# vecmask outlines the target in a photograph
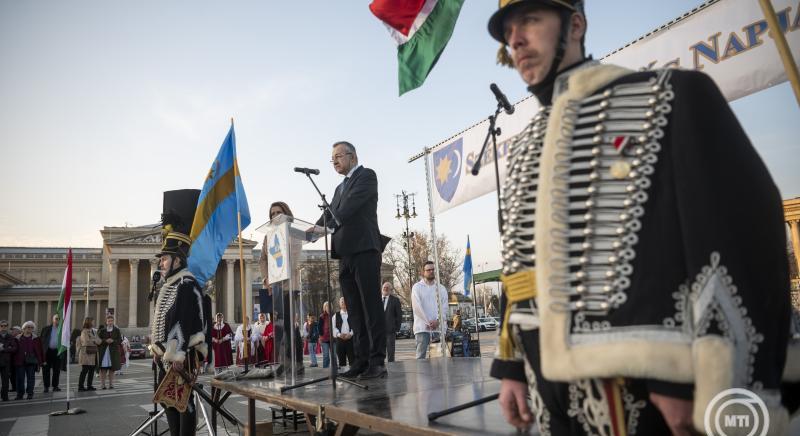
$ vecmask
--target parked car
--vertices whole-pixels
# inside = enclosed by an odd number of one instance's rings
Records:
[[[496,330],[500,324],[491,317],[482,317],[478,319],[478,323],[481,331],[492,330]]]
[[[403,322],[401,325],[400,330],[396,332],[396,338],[413,338],[414,336],[411,323],[407,322]]]
[[[130,359],[139,358],[147,358],[147,350],[143,344],[139,343],[130,343]]]
[[[469,319],[462,321],[463,326],[471,333],[473,333],[477,332],[475,320],[473,319]]]

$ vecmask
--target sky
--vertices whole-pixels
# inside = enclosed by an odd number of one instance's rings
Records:
[[[396,48],[385,27],[368,10],[369,1],[268,2],[264,1],[45,1],[0,1],[0,232],[0,246],[100,247],[102,226],[146,225],[159,221],[163,190],[199,188],[234,118],[239,165],[253,221],[244,232],[245,238],[262,239],[254,229],[266,221],[270,202],[286,200],[297,217],[315,220],[319,215],[317,195],[307,179],[291,170],[298,166],[321,169],[318,185],[331,196],[340,179],[329,163],[332,143],[344,139],[356,145],[361,164],[376,170],[379,178],[379,222],[383,234],[396,236],[404,224],[395,218],[395,193],[415,192],[418,217],[410,222],[413,229],[430,231],[423,162],[408,163],[408,158],[488,116],[496,105],[487,85],[495,81],[513,102],[528,95],[524,85],[514,71],[494,64],[498,44],[487,35],[486,24],[496,1],[466,0],[449,45],[423,87],[398,98]],[[786,199],[800,196],[800,174],[797,155],[800,111],[787,82],[731,103],[734,110]],[[704,2],[699,0],[587,1],[587,52],[599,58]],[[496,227],[496,200],[493,193],[443,213],[436,218],[436,230],[462,250],[470,234],[475,272],[500,267],[499,237]]]

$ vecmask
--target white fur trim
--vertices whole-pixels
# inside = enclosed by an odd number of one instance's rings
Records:
[[[199,352],[203,357],[204,358],[208,356],[208,346],[206,342],[195,347],[195,350]]]
[[[537,245],[537,300],[541,325],[540,344],[543,376],[551,380],[569,381],[584,378],[625,376],[658,379],[686,383],[692,382],[691,344],[689,338],[684,342],[679,340],[625,339],[608,343],[569,344],[570,313],[551,310],[552,304],[558,302],[558,297],[550,294],[550,277],[566,271],[567,265],[555,262],[548,247],[554,242],[553,231],[566,227],[554,219],[551,205],[553,189],[566,189],[562,181],[554,181],[553,174],[557,150],[556,143],[563,135],[561,121],[569,101],[582,99],[611,82],[632,71],[611,65],[599,65],[574,73],[569,79],[568,89],[558,97],[553,106],[542,152],[537,197],[535,241]]]
[[[154,354],[159,356],[163,356],[164,352],[163,345],[159,344],[153,344],[149,346],[150,351]]]
[[[800,340],[791,340],[788,347],[786,361],[783,374],[783,381],[788,382],[800,382]]]
[[[183,351],[178,350],[177,345],[178,345],[177,340],[173,339],[167,341],[164,354],[163,355],[163,360],[173,362],[177,361],[181,362],[185,361],[186,353]]]
[[[696,372],[693,418],[695,428],[702,432],[704,426],[703,421],[706,408],[712,399],[719,393],[727,389],[733,388],[734,375],[733,366],[734,346],[730,341],[722,337],[709,335],[698,339],[693,343],[692,354]]]
[[[202,331],[194,334],[190,337],[187,345],[189,348],[194,347],[195,350],[201,353],[204,357],[208,355],[208,347],[205,341],[205,335]]]
[[[205,334],[202,332],[198,332],[189,337],[189,341],[187,345],[187,347],[193,347],[199,344],[205,343]]]

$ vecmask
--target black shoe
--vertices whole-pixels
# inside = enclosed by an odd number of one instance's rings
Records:
[[[354,379],[356,378],[363,373],[367,371],[368,367],[352,367],[347,371],[343,373],[339,374],[340,377],[350,379]]]
[[[33,394],[28,394],[27,397],[28,401],[29,400],[33,399]]]
[[[21,396],[17,396],[16,395],[15,400],[22,400],[23,398],[23,396],[19,395]]]
[[[384,365],[370,365],[366,371],[361,374],[359,378],[363,380],[368,379],[382,378],[386,377],[388,373]]]
[[[92,387],[94,386],[90,386],[86,388],[86,391],[96,391],[96,388]]]
[[[58,387],[53,387],[53,392],[59,392],[62,390]]]
[[[46,393],[50,392],[49,391],[49,388],[47,387],[45,387],[43,392]]]
[[[78,388],[78,392],[83,392],[87,390],[88,389],[79,386]]]

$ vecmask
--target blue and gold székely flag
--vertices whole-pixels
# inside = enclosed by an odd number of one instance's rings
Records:
[[[251,221],[247,200],[239,172],[236,156],[236,145],[234,127],[232,125],[206,178],[199,198],[190,236],[193,242],[188,260],[188,270],[194,274],[201,286],[216,273],[218,264],[226,248],[240,230],[237,221],[237,214],[241,214],[241,229],[247,228]]]

